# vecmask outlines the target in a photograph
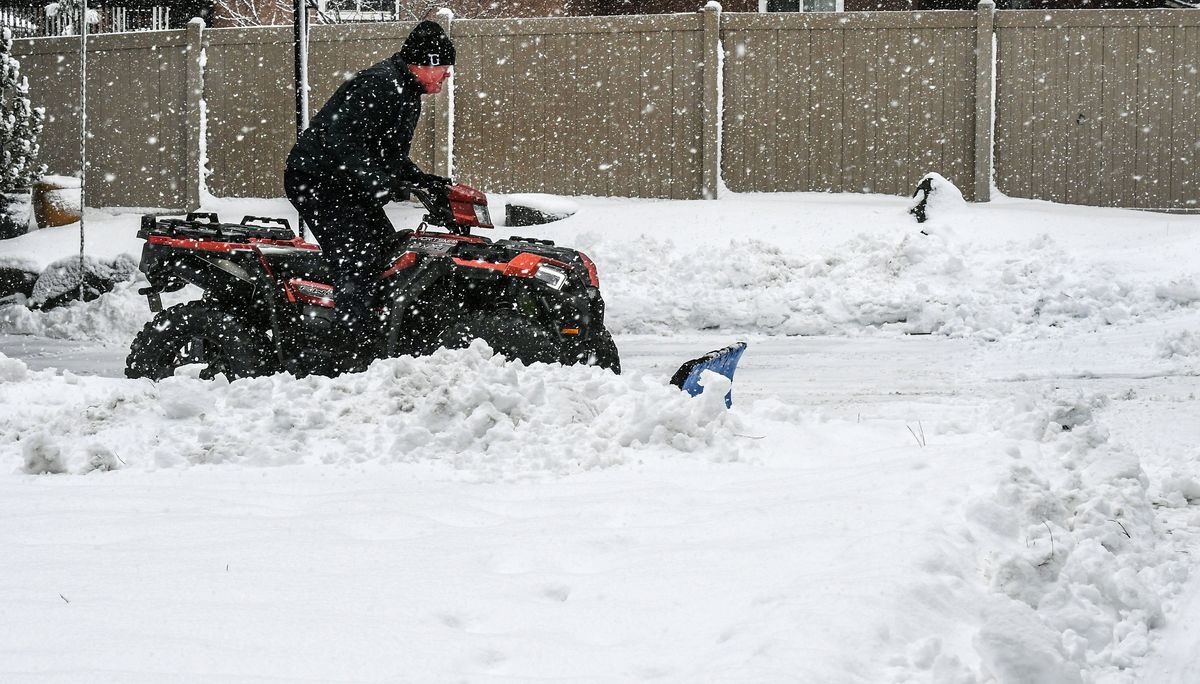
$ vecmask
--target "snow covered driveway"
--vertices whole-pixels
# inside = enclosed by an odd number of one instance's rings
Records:
[[[1195,594],[1200,502],[1199,220],[1012,201],[960,209],[959,220],[919,235],[895,198],[802,195],[695,203],[590,200],[550,238],[592,246],[628,372],[620,379],[590,370],[509,366],[480,350],[378,363],[365,374],[335,380],[271,378],[221,384],[180,377],[158,384],[120,380],[122,331],[141,325],[97,310],[140,316],[128,291],[59,316],[0,310],[9,334],[0,337],[0,477],[0,679],[7,681],[474,681],[583,680],[878,682],[1189,682],[1186,660],[1197,644],[1177,606]],[[737,376],[734,411],[673,395],[662,382],[682,358],[741,337],[751,344]]]

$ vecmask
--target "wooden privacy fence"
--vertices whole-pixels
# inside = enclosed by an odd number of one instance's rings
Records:
[[[1200,197],[1200,12],[1192,10],[1104,12],[1076,11],[999,13],[996,22],[999,49],[996,126],[996,182],[1009,195],[1088,205],[1160,208],[1197,208]]]
[[[91,206],[151,207],[191,207],[199,195],[200,112],[196,93],[200,83],[200,26],[196,23],[186,30],[98,35],[90,40],[88,59],[88,110],[89,158],[88,201]],[[22,74],[27,76],[34,105],[45,107],[47,116],[41,143],[42,159],[53,173],[74,174],[79,170],[80,113],[79,108],[79,38],[59,37],[14,41],[13,54],[20,59]]]
[[[452,88],[426,102],[412,157],[422,167],[490,190],[683,198],[713,197],[722,178],[733,191],[826,191],[907,194],[925,171],[938,171],[953,180],[971,200],[987,200],[993,183],[1008,195],[1087,204],[1186,210],[1200,208],[1200,11],[996,11],[987,2],[973,12],[781,14],[722,14],[716,8],[676,15],[454,21],[450,28],[460,55]],[[106,206],[193,206],[199,201],[201,156],[207,159],[207,187],[219,196],[280,196],[284,159],[294,140],[290,26],[205,30],[195,23],[186,30],[95,38],[89,103],[92,199]],[[76,170],[78,44],[68,39],[35,39],[15,44],[36,101],[49,111],[44,149],[53,172]],[[347,77],[398,50],[412,23],[315,26],[310,39],[311,105],[318,108]],[[205,145],[200,143],[201,110],[207,110]]]

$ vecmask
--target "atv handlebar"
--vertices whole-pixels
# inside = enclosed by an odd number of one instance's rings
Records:
[[[424,222],[456,230],[457,226],[449,201],[448,186],[428,187],[405,183],[396,185],[394,190],[396,194],[408,193],[417,198],[428,212],[423,219]]]

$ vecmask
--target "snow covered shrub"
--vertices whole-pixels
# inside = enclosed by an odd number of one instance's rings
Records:
[[[38,139],[41,133],[44,120],[44,110],[31,106],[27,79],[20,75],[19,62],[11,56],[12,34],[9,28],[0,28],[0,238],[12,237],[25,232],[26,219],[10,215],[10,205],[14,203],[7,195],[27,189],[43,170],[37,163],[39,151]]]
[[[943,212],[952,210],[964,205],[965,201],[961,191],[950,181],[936,172],[930,172],[925,175],[918,184],[908,211],[915,216],[918,223],[924,223]]]
[[[113,290],[116,284],[134,279],[138,272],[138,264],[130,255],[120,255],[114,259],[104,260],[86,257],[82,261],[77,257],[70,257],[51,264],[42,272],[33,288],[30,305],[44,309],[52,309],[79,298],[79,289],[82,282],[84,300],[89,301]]]

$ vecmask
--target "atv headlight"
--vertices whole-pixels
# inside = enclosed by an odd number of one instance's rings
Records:
[[[493,224],[490,218],[490,213],[486,205],[478,204],[473,204],[476,221],[481,227],[492,227]]]
[[[542,264],[532,276],[536,279],[543,282],[555,290],[560,290],[565,283],[567,277],[565,272],[558,267]]]

